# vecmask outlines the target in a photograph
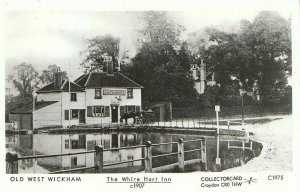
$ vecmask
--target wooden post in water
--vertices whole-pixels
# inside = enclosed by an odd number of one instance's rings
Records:
[[[95,173],[103,173],[103,146],[99,145],[96,145],[94,148],[95,152],[94,157]]]
[[[145,173],[152,173],[152,145],[150,141],[148,141],[144,144],[146,145],[145,156]]]
[[[179,152],[178,157],[178,167],[180,172],[184,172],[184,145],[183,140],[184,139],[180,138],[178,140],[178,154]]]
[[[6,174],[18,174],[18,156],[16,152],[7,152],[6,155]]]
[[[206,145],[206,141],[204,137],[200,138],[202,139],[200,143],[201,143],[201,163],[204,170],[207,170],[207,160]]]

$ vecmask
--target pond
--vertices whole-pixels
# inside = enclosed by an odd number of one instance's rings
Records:
[[[239,138],[231,136],[211,136],[162,133],[129,133],[111,132],[109,133],[53,134],[10,135],[6,137],[6,151],[16,151],[19,156],[40,155],[45,155],[67,153],[80,152],[89,150],[93,150],[95,145],[102,145],[105,149],[122,147],[140,145],[144,144],[146,141],[150,141],[154,144],[159,143],[177,142],[180,137],[185,141],[199,139],[205,136],[207,149],[207,169],[210,171],[220,171],[242,165],[260,154],[262,147],[260,143],[248,140],[244,138]],[[23,160],[19,160],[18,164],[19,168],[19,173],[48,173],[53,171],[94,165],[94,153],[84,154],[68,156]],[[144,147],[122,150],[104,151],[103,157],[104,159],[104,164],[137,159],[144,157]],[[143,171],[145,168],[143,160],[123,164],[105,167],[104,172],[113,173],[129,173]],[[178,144],[170,144],[172,145],[152,146],[152,155],[155,155],[178,152]],[[153,158],[153,167],[159,167],[173,163],[177,163],[178,159],[177,154],[163,157]],[[185,160],[196,159],[200,159],[201,155],[199,151],[185,153]],[[193,142],[189,143],[184,143],[184,151],[200,148],[200,142]],[[185,168],[186,172],[198,171],[202,170],[200,163]],[[218,149],[221,164],[217,166],[216,160]],[[92,173],[94,170],[87,170],[76,173]],[[177,172],[177,170],[170,170],[167,172]],[[252,149],[249,148],[252,144]],[[242,148],[244,145],[244,151]]]

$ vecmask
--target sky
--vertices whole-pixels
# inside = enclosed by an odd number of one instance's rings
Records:
[[[81,74],[83,70],[80,66],[83,57],[79,53],[87,48],[87,44],[86,40],[93,37],[108,34],[120,38],[120,51],[129,50],[130,56],[134,56],[136,52],[137,30],[142,28],[141,11],[96,11],[98,10],[86,11],[59,10],[51,11],[50,9],[41,11],[36,9],[34,10],[11,10],[6,12],[4,16],[4,22],[5,28],[3,28],[4,40],[5,70],[5,77],[12,73],[13,67],[23,62],[31,64],[40,71],[47,68],[48,65],[55,64],[70,75],[72,81]],[[232,6],[227,6],[223,4],[219,6],[211,6],[207,4],[189,10],[177,11],[170,11],[171,16],[185,27],[183,38],[192,32],[211,26],[223,27],[228,28],[236,26],[241,19],[246,19],[252,21],[257,14],[263,10],[271,10],[276,11],[285,18],[289,18],[291,14],[289,6],[276,6],[269,4],[265,6],[246,5]],[[7,82],[6,87],[12,87]]]

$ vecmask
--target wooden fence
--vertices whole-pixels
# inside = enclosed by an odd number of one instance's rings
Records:
[[[144,171],[147,173],[151,173],[154,172],[152,165],[153,158],[155,158],[173,155],[178,155],[178,161],[177,166],[180,172],[184,172],[185,165],[185,161],[184,156],[186,153],[197,152],[201,152],[201,159],[195,162],[200,163],[204,170],[207,170],[207,162],[206,145],[206,141],[204,137],[200,138],[200,139],[184,141],[182,138],[178,139],[178,142],[173,142],[153,144],[149,141],[148,141],[143,145],[132,146],[116,148],[105,149],[100,145],[96,145],[93,150],[81,152],[60,154],[44,155],[28,156],[22,157],[18,157],[18,154],[15,152],[6,152],[6,174],[18,174],[18,160],[34,159],[55,157],[62,156],[78,155],[81,154],[94,153],[94,166],[75,168],[51,172],[48,174],[54,174],[67,173],[85,170],[94,169],[94,173],[103,173],[105,167],[133,162],[138,161],[144,161],[145,169]],[[134,148],[144,148],[144,156],[145,157],[126,161],[116,162],[104,164],[103,157],[103,152],[106,151],[123,150],[132,149]],[[153,156],[152,153],[152,146],[172,145],[173,144],[178,144],[178,151],[176,152],[157,155]],[[200,148],[184,151],[184,143],[191,143],[194,142],[200,142]]]

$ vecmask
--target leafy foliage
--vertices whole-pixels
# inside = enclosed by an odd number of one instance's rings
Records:
[[[173,21],[173,19],[165,12],[158,12],[151,11],[147,12],[144,12],[143,17],[144,24],[144,28],[140,32],[140,36],[139,41],[143,47],[146,43],[149,46],[148,49],[156,52],[162,54],[168,54],[168,51],[175,49],[179,47],[181,42],[180,40],[180,36],[183,30],[183,26]]]
[[[54,75],[58,68],[58,66],[54,64],[52,65],[48,65],[47,69],[42,71],[41,77],[40,75],[39,78],[41,82],[43,85],[48,84],[54,81]]]
[[[8,79],[13,85],[17,90],[19,92],[19,96],[21,96],[25,101],[29,101],[32,99],[32,95],[34,90],[35,87],[36,89],[37,83],[38,73],[31,64],[22,63],[14,67],[14,70],[12,75],[9,75]]]
[[[290,22],[286,20],[274,12],[261,12],[252,23],[248,21],[241,21],[241,30],[237,33],[227,33],[214,28],[208,28],[207,31],[210,37],[210,41],[215,43],[208,48],[205,53],[205,58],[208,64],[208,68],[216,73],[216,81],[226,88],[220,90],[220,94],[228,97],[232,97],[242,89],[248,92],[258,92],[264,104],[278,103],[285,94],[285,90],[287,85],[287,78],[291,73],[291,37]],[[233,81],[238,81],[235,90],[227,91],[232,85]]]
[[[181,41],[180,37],[183,27],[172,20],[172,18],[165,12],[145,12],[143,17],[145,26],[140,32],[140,47],[136,55],[132,60],[132,65],[126,69],[126,74],[144,86],[143,95],[142,93],[143,100],[154,101],[171,101],[176,105],[184,102],[188,100],[196,98],[196,92],[193,87],[194,83],[190,73],[190,58],[186,43]]]
[[[117,66],[118,62],[119,53],[119,49],[120,39],[114,37],[110,35],[106,35],[104,36],[100,36],[92,38],[87,40],[88,44],[88,48],[80,54],[85,54],[85,58],[81,64],[83,66],[88,65],[92,65],[94,70],[95,69],[102,69],[103,67],[103,63],[104,59],[102,55],[107,54],[112,57],[112,60],[114,64],[114,66]]]

